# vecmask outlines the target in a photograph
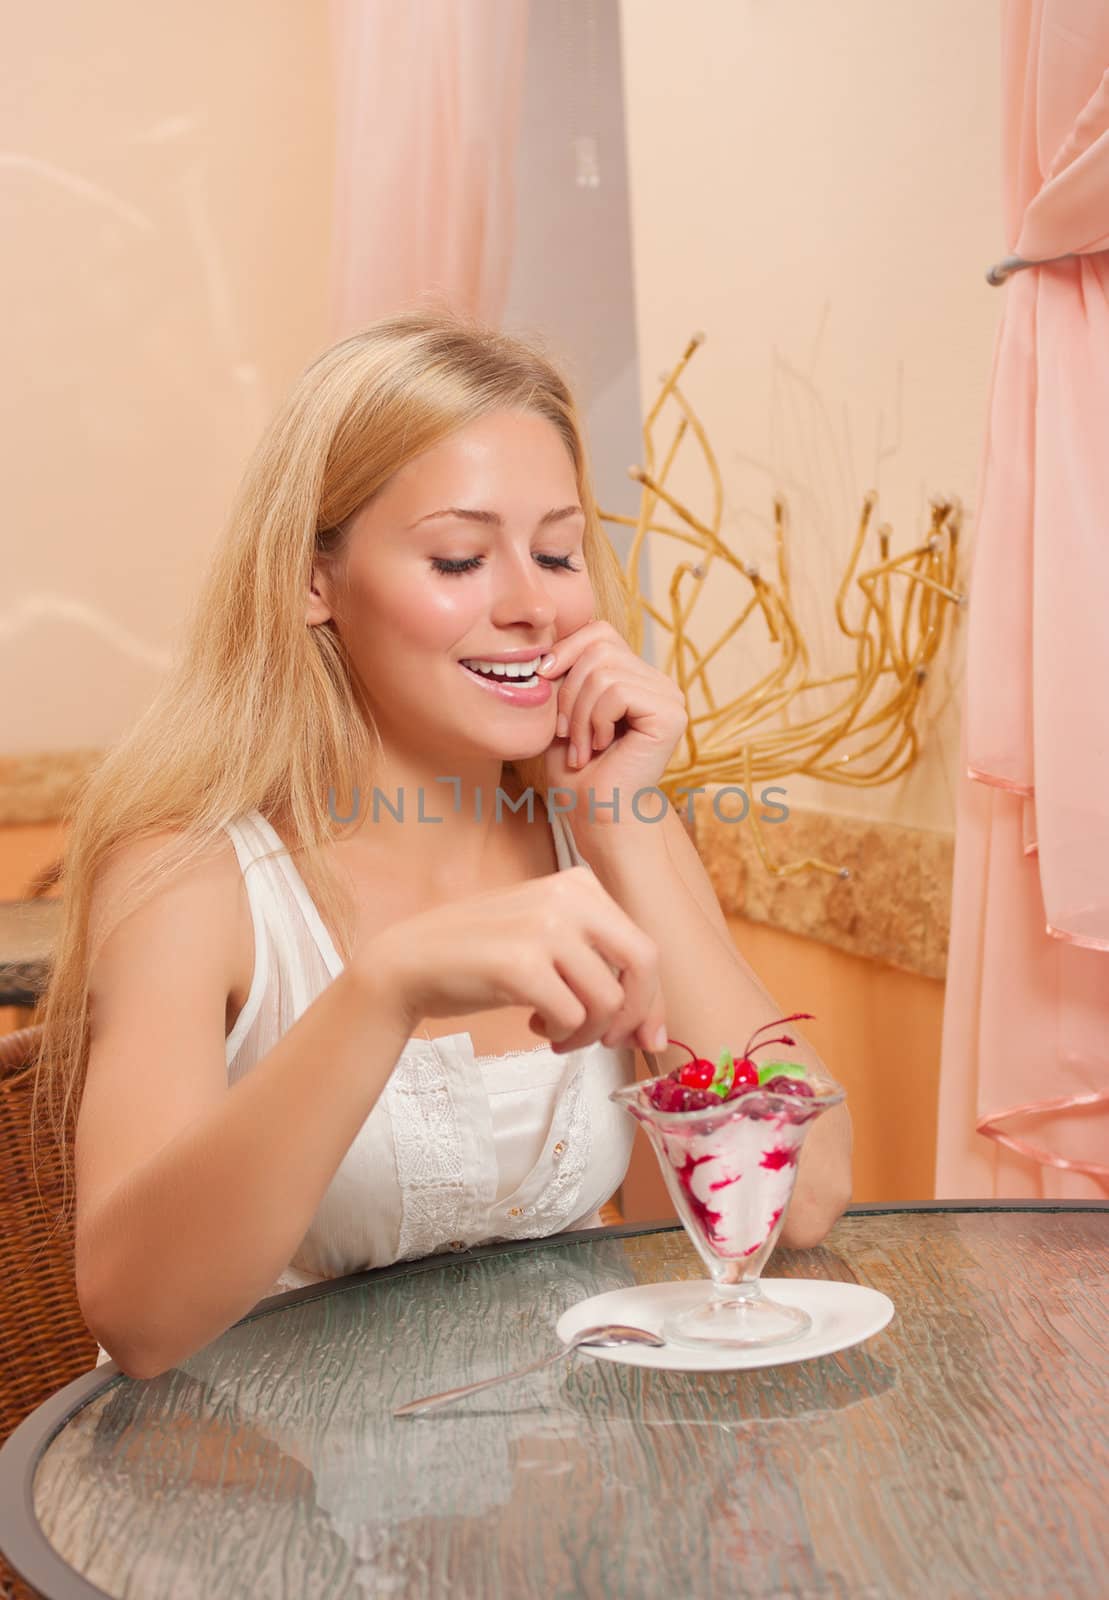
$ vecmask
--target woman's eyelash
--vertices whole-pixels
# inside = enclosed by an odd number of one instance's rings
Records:
[[[444,558],[431,558],[434,569],[446,575],[455,575],[474,570],[481,565],[483,558],[476,556],[455,561],[448,560]],[[540,555],[536,559],[541,562],[546,562],[553,568],[576,572],[581,569],[567,556],[558,556]]]

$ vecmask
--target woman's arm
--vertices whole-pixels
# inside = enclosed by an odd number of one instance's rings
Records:
[[[703,865],[678,816],[669,808],[659,823],[644,823],[633,817],[590,820],[578,811],[569,816],[576,844],[601,884],[657,946],[669,1037],[682,1039],[699,1053],[713,1059],[725,1048],[738,1052],[755,1028],[783,1014],[738,952]],[[852,1128],[846,1104],[828,1111],[812,1128],[802,1149],[796,1184],[780,1237],[786,1247],[807,1248],[820,1243],[850,1201]],[[817,1069],[824,1064],[790,1025],[797,1042],[789,1056]],[[662,1073],[688,1058],[674,1046],[652,1059]],[[797,997],[789,1009],[800,1009],[803,997]]]
[[[92,1333],[130,1377],[151,1378],[178,1364],[218,1336],[266,1294],[299,1245],[341,1160],[381,1093],[407,1039],[407,1020],[371,977],[347,967],[310,1005],[251,1072],[186,1123],[165,1145],[131,1171],[94,1205],[82,1192],[78,1171],[77,1281],[83,1313]],[[97,1136],[104,1134],[103,1107],[95,1107]],[[85,1143],[94,1136],[86,1118]]]

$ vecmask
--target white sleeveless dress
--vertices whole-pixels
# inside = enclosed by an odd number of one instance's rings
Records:
[[[378,1101],[348,1148],[293,1259],[267,1293],[275,1294],[351,1272],[502,1239],[538,1237],[599,1224],[599,1208],[619,1186],[627,1171],[635,1132],[633,1120],[609,1100],[610,1091],[634,1079],[634,1052],[598,1044],[560,1056],[546,1044],[497,1056],[475,1056],[471,1036],[466,1031],[436,1039],[409,1039]],[[310,894],[277,832],[256,810],[227,825],[245,879],[254,932],[254,970],[248,997],[226,1042],[228,1081],[232,1086],[260,1061],[344,967]],[[551,822],[560,871],[583,862],[561,813]]]

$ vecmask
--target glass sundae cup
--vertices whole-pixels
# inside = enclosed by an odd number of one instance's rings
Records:
[[[694,1111],[661,1111],[645,1091],[662,1079],[650,1079],[613,1091],[610,1098],[623,1106],[643,1125],[661,1166],[663,1177],[680,1219],[712,1276],[713,1295],[697,1305],[671,1317],[661,1330],[665,1338],[684,1347],[759,1347],[791,1341],[809,1331],[812,1319],[802,1309],[777,1303],[762,1293],[759,1276],[776,1243],[793,1190],[801,1147],[816,1118],[845,1099],[846,1091],[826,1074],[807,1069],[804,1076],[812,1092],[804,1097],[759,1087]]]

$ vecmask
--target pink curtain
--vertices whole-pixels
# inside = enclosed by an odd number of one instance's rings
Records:
[[[336,337],[342,337],[378,317],[433,299],[498,326],[507,294],[514,229],[514,178],[526,45],[527,0],[332,0],[337,132],[334,243],[334,317]]]
[[[1007,237],[1015,258],[1032,264],[1006,277],[977,504],[976,548],[969,622],[963,777],[959,794],[952,932],[943,1045],[936,1191],[938,1197],[1104,1197],[1109,1189],[1109,258],[1109,8],[1105,0],[1004,0],[1002,61],[1004,200]]]

